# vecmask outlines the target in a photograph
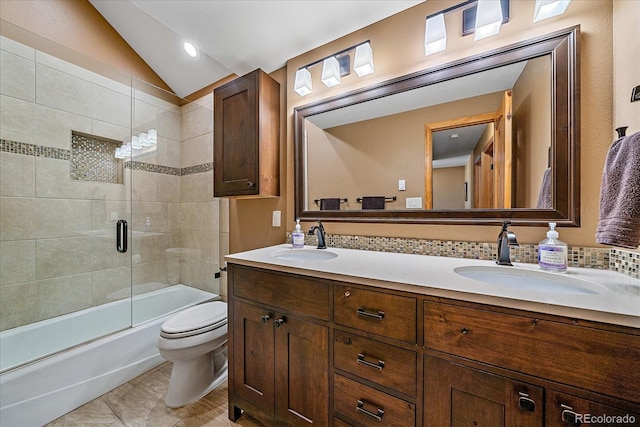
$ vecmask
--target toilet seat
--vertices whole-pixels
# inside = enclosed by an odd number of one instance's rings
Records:
[[[225,326],[228,321],[227,316],[226,303],[219,301],[215,301],[194,306],[177,314],[163,323],[160,332],[161,337],[169,339],[173,339],[189,337],[206,333]]]

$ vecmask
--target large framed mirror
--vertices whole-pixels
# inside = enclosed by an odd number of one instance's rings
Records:
[[[358,222],[496,224],[506,219],[517,225],[537,225],[553,221],[566,226],[578,226],[580,206],[579,180],[580,106],[578,26],[518,43],[299,107],[294,110],[295,188],[296,217],[305,220]]]

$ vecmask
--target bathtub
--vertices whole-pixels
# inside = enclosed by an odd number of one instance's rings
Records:
[[[0,425],[13,427],[26,426],[41,426],[90,401],[162,363],[156,344],[161,325],[171,314],[190,306],[210,300],[219,299],[218,295],[183,285],[176,285],[142,294],[129,299],[114,302],[6,331],[0,332],[0,347],[3,370],[8,370],[0,374]],[[73,345],[78,336],[87,340],[120,329],[121,331],[19,367],[11,368]]]

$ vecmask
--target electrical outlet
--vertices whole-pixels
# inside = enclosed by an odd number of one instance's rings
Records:
[[[281,211],[277,210],[276,210],[272,212],[272,226],[275,227],[281,227]]]
[[[406,208],[421,209],[422,207],[422,197],[415,197],[411,198],[406,198]]]
[[[405,191],[406,189],[406,181],[404,179],[400,179],[398,182],[398,190],[401,191]]]

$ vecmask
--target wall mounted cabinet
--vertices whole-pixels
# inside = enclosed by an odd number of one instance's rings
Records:
[[[279,150],[280,128],[280,84],[263,71],[259,69],[234,80],[214,90],[214,197],[266,197],[279,196]]]

